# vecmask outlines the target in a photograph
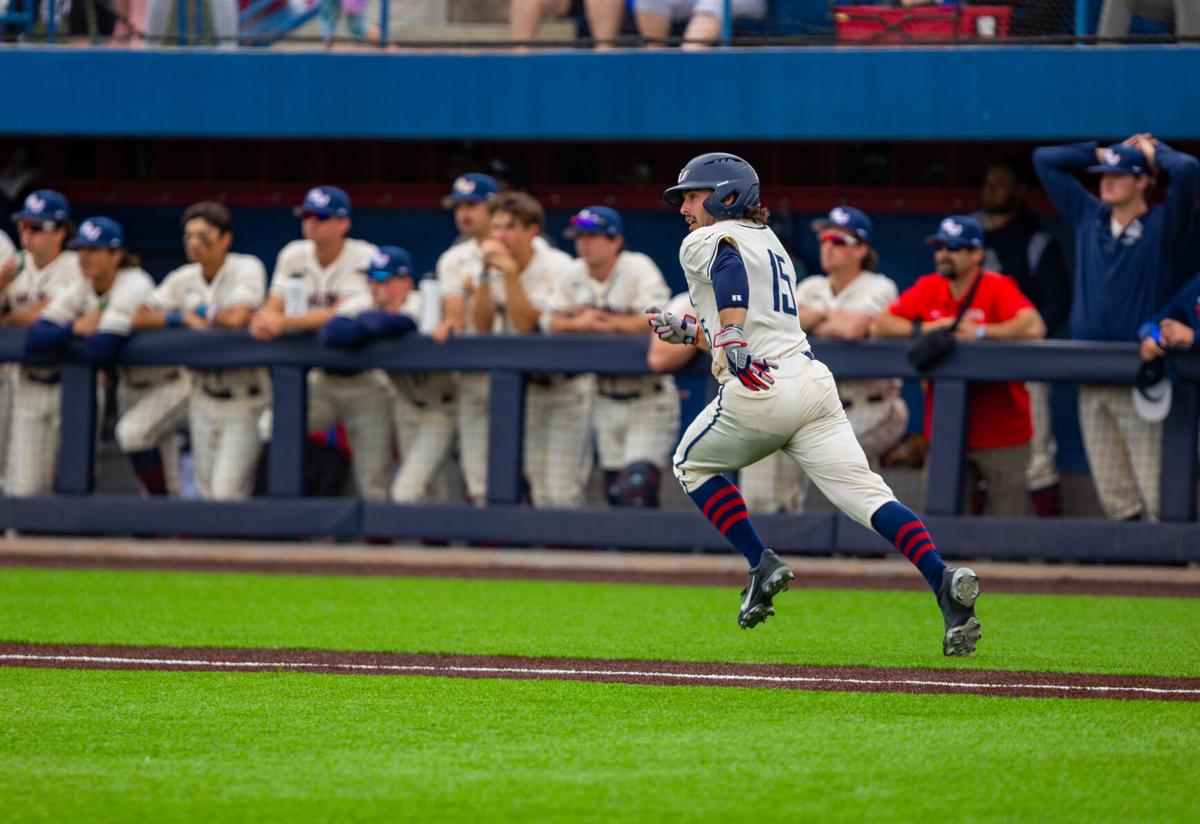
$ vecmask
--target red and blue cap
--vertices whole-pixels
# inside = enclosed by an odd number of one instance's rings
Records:
[[[123,228],[120,224],[110,218],[104,217],[92,217],[84,220],[79,226],[75,236],[68,244],[69,248],[76,249],[87,248],[121,249],[125,247],[125,240]]]
[[[953,215],[943,219],[940,224],[936,233],[926,237],[925,241],[929,246],[944,244],[954,250],[965,247],[983,248],[985,244],[985,234],[982,225],[973,218],[961,215]]]
[[[369,279],[377,281],[386,281],[396,277],[405,277],[412,278],[414,266],[413,260],[409,252],[399,246],[383,246],[373,255],[367,267],[358,271],[367,275]]]
[[[487,174],[479,173],[467,173],[460,176],[454,181],[451,193],[441,200],[444,208],[452,208],[457,204],[463,202],[486,202],[494,198],[499,193],[499,186],[496,180]]]
[[[31,192],[24,201],[21,209],[11,215],[11,220],[15,222],[24,220],[37,221],[52,221],[56,223],[63,223],[70,220],[69,205],[65,196],[59,192],[48,188]]]
[[[817,233],[832,229],[843,231],[857,238],[864,243],[870,245],[873,228],[873,224],[869,217],[862,211],[850,206],[838,206],[831,210],[826,218],[822,218],[812,221],[811,226],[812,230]]]
[[[603,206],[588,206],[570,218],[569,225],[564,232],[564,237],[573,238],[583,234],[597,234],[612,237],[623,236],[623,220],[617,211],[609,207]]]
[[[325,217],[351,217],[351,203],[348,195],[344,190],[333,186],[323,185],[314,187],[306,193],[303,203],[293,208],[293,214],[299,218],[309,213]]]
[[[1087,171],[1098,174],[1122,174],[1141,175],[1149,173],[1149,165],[1143,152],[1135,147],[1122,144],[1118,144],[1108,147],[1103,151],[1100,164],[1088,167]]]

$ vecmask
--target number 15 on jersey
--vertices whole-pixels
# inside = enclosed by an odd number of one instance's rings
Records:
[[[772,250],[768,250],[772,269],[773,281],[773,307],[774,311],[794,316],[798,315],[793,288],[793,278],[789,271],[790,264],[787,260]]]

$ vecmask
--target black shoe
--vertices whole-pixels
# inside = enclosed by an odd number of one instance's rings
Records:
[[[981,636],[980,623],[976,617],[973,607],[979,593],[979,579],[972,569],[964,568],[945,568],[937,599],[944,616],[945,628],[943,651],[945,656],[967,656],[975,651],[976,645]]]
[[[744,629],[752,628],[774,614],[772,597],[777,594],[788,589],[789,582],[794,578],[794,572],[771,550],[767,549],[763,552],[759,564],[749,571],[748,584],[741,594],[742,602],[738,617],[739,626]]]

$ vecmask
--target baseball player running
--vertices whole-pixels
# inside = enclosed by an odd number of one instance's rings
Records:
[[[106,366],[112,364],[120,347],[128,337],[133,313],[154,289],[154,281],[141,267],[138,258],[126,249],[123,226],[107,217],[93,217],[83,221],[69,246],[77,251],[83,278],[73,287],[58,292],[27,334],[25,346],[28,351],[58,352],[75,337],[82,337],[85,355],[93,363]],[[162,495],[178,492],[178,450],[171,431],[158,445],[129,455],[144,493]],[[117,370],[118,415],[123,415],[155,387],[170,381],[182,381],[177,367],[122,367]],[[46,424],[54,429],[53,441],[57,446],[58,412]]]
[[[319,186],[309,190],[302,204],[292,210],[300,220],[304,239],[291,242],[280,251],[272,278],[269,296],[264,307],[252,317],[250,332],[257,340],[270,341],[288,333],[315,332],[335,316],[353,317],[373,305],[365,274],[378,250],[373,244],[347,237],[351,224],[351,202],[345,191],[332,186]],[[392,464],[392,413],[387,378],[381,370],[340,370],[316,369],[309,371],[308,423],[310,430],[321,430],[342,422],[353,454],[353,466],[359,495],[370,500],[387,500]],[[259,426],[263,440],[269,439],[271,427],[269,410]]]
[[[446,462],[453,444],[455,429],[454,402],[456,377],[451,373],[430,373],[402,370],[388,373],[394,392],[392,406],[401,459],[391,486],[391,499],[399,503],[418,503],[428,501],[438,474]],[[416,331],[421,311],[421,293],[413,288],[413,262],[410,254],[399,246],[384,246],[374,255],[364,273],[369,278],[374,307],[354,318],[336,316],[321,329],[320,336],[324,345],[345,348],[356,347],[372,339],[397,337]]]
[[[573,262],[565,252],[534,242],[545,222],[541,205],[528,194],[509,192],[498,196],[490,202],[491,236],[481,244],[485,267],[471,299],[470,309],[476,329],[493,329],[510,334],[532,334],[538,332],[556,286]],[[595,375],[536,374],[527,376],[524,463],[534,506],[568,508],[581,506],[592,463],[590,424],[595,384]]]
[[[796,292],[798,317],[802,328],[813,336],[855,341],[867,337],[871,321],[887,309],[899,294],[892,279],[872,271],[878,264],[878,254],[871,245],[872,222],[865,213],[848,205],[833,208],[827,217],[812,222],[812,228],[818,237],[823,275],[809,276],[799,283]],[[894,379],[838,381],[838,393],[856,437],[873,465],[902,438],[908,422],[908,407],[900,395],[901,381]],[[738,479],[750,511],[776,512],[801,511],[809,485],[807,476],[780,451],[741,471]]]
[[[230,212],[220,203],[201,202],[186,209],[183,216],[185,254],[191,262],[171,272],[134,313],[132,329],[188,328],[197,331],[246,328],[255,309],[262,304],[266,282],[265,268],[257,257],[229,252],[233,238]],[[250,497],[261,444],[256,423],[269,400],[270,383],[265,370],[260,368],[194,369],[186,405],[197,486],[204,499],[233,500]],[[181,385],[170,381],[162,391],[152,391],[126,415],[126,419],[143,407],[158,406],[158,412],[148,418],[159,422],[170,417],[169,396],[183,391]],[[138,425],[135,429],[153,431],[154,427]],[[152,436],[146,436],[144,442],[154,443]],[[118,423],[118,436],[124,421]]]
[[[980,583],[972,569],[946,567],[921,519],[896,499],[885,483],[870,467],[842,408],[832,374],[813,355],[799,323],[793,271],[784,248],[766,223],[769,212],[759,201],[759,178],[749,163],[728,153],[707,153],[694,158],[680,172],[677,184],[664,192],[664,200],[678,208],[690,230],[679,251],[696,317],[649,307],[649,322],[660,339],[690,345],[702,333],[709,345],[719,394],[686,430],[673,458],[676,477],[705,517],[747,558],[750,568],[738,616],[739,626],[749,629],[774,614],[773,597],[785,590],[795,574],[772,550],[765,548],[752,523],[740,491],[723,476],[781,449],[798,462],[827,498],[854,520],[879,532],[919,569],[936,596],[945,620],[944,655],[969,655],[975,648],[981,629],[973,610]]]
[[[64,249],[71,226],[68,200],[58,191],[43,189],[30,194],[11,219],[17,224],[22,254],[8,258],[0,269],[0,292],[5,294],[6,304],[0,312],[0,321],[6,325],[28,327],[33,325],[55,295],[78,287],[83,278],[76,253]],[[10,373],[12,416],[6,468],[6,493],[15,496],[40,494],[52,491],[59,440],[61,370],[55,365],[17,365]]]
[[[549,333],[576,333],[646,335],[646,325],[640,307],[666,303],[671,293],[660,271],[648,256],[624,249],[622,217],[613,209],[602,206],[589,206],[571,218],[566,236],[575,240],[578,257],[556,285],[548,311],[541,316],[542,330]],[[666,466],[679,426],[679,403],[674,381],[670,376],[599,376],[593,424],[608,502],[615,506],[658,506],[662,470]]]

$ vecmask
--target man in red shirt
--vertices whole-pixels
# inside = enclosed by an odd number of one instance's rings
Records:
[[[878,337],[908,337],[952,325],[975,279],[981,279],[970,304],[955,332],[959,340],[1027,340],[1044,338],[1046,331],[1041,315],[1009,276],[983,270],[984,230],[973,218],[955,215],[942,220],[937,233],[925,239],[933,248],[937,273],[921,277],[873,322],[872,333]],[[986,489],[985,513],[992,515],[1018,515],[1027,513],[1028,499],[1024,489],[1024,474],[1029,458],[1029,444],[1032,434],[1029,397],[1023,382],[972,383],[969,396],[967,450],[967,490],[973,490],[982,483]],[[933,391],[929,386],[925,411],[925,435],[931,438]]]

